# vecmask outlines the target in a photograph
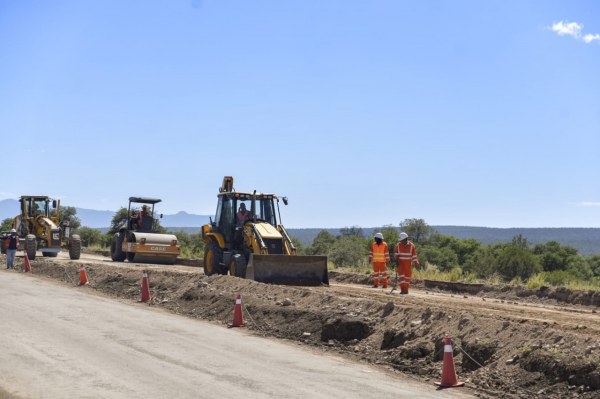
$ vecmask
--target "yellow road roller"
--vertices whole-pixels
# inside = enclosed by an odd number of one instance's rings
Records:
[[[161,233],[157,231],[157,220],[154,212],[155,204],[160,203],[161,199],[142,197],[130,197],[126,220],[120,225],[118,232],[114,234],[111,244],[111,257],[113,261],[122,261],[152,263],[174,265],[180,253],[180,247],[176,236],[172,234]]]

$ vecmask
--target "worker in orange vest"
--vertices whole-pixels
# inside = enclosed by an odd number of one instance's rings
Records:
[[[408,294],[408,291],[412,275],[412,268],[413,262],[417,267],[420,264],[418,259],[415,246],[412,242],[408,240],[408,235],[404,232],[400,233],[399,241],[394,249],[394,256],[398,262],[398,275],[400,284],[401,294]]]
[[[383,288],[387,288],[388,284],[387,273],[387,263],[390,262],[390,257],[387,243],[383,239],[382,233],[376,233],[374,236],[374,241],[371,245],[369,256],[369,263],[372,262],[374,279],[374,288],[378,288],[380,283],[382,284]]]
[[[237,219],[237,225],[242,227],[245,221],[250,219],[251,213],[250,215],[250,211],[247,210],[245,203],[242,202],[236,215]]]
[[[16,253],[18,248],[19,238],[17,235],[16,231],[14,228],[10,230],[10,235],[6,239],[6,257],[7,261],[6,265],[6,269],[14,269],[14,261]]]

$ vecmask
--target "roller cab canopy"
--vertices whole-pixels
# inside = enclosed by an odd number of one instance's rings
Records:
[[[140,203],[151,204],[153,205],[162,201],[161,199],[152,198],[146,197],[131,197],[130,196],[129,201],[135,203]]]

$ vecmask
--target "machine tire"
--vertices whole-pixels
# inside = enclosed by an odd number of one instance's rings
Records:
[[[124,237],[124,233],[116,233],[113,237],[111,244],[111,260],[116,261],[122,262],[126,259],[126,254],[122,250],[122,245]]]
[[[36,256],[37,248],[37,243],[36,238],[33,234],[29,234],[26,236],[25,247],[25,251],[27,255],[30,260],[34,260]]]
[[[127,252],[126,255],[128,261],[130,262],[134,262],[134,261],[136,254],[135,252]]]
[[[215,241],[211,241],[206,247],[205,250],[203,266],[205,275],[209,276],[214,274],[226,274],[226,269],[224,273],[220,264],[222,260],[223,252],[222,250]]]
[[[69,251],[69,255],[71,260],[76,260],[80,259],[82,243],[81,245],[81,239],[79,235],[72,235],[70,240]]]
[[[236,277],[245,278],[246,272],[247,262],[244,256],[240,254],[237,254],[232,257],[229,267],[229,274]]]
[[[58,256],[58,252],[46,252],[42,251],[42,255],[45,257],[56,257]]]

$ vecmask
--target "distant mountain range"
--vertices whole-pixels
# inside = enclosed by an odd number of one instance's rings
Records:
[[[532,244],[539,244],[554,240],[564,245],[576,248],[581,255],[591,255],[600,254],[600,228],[498,228],[463,226],[430,226],[439,233],[461,239],[475,239],[484,244],[488,244],[511,241],[513,237],[520,234]],[[172,215],[163,215],[161,225],[174,232],[181,231],[191,234],[199,233],[201,226],[209,222],[209,215],[196,215],[181,211]],[[107,231],[115,211],[102,211],[80,208],[76,207],[77,215],[84,226],[101,229]],[[289,233],[300,240],[304,246],[310,245],[320,231],[325,230],[336,236],[340,234],[340,229],[334,228],[289,228]],[[0,221],[13,216],[19,213],[19,204],[17,200],[8,199],[0,201]],[[363,234],[368,237],[373,235],[375,228],[362,228]]]

